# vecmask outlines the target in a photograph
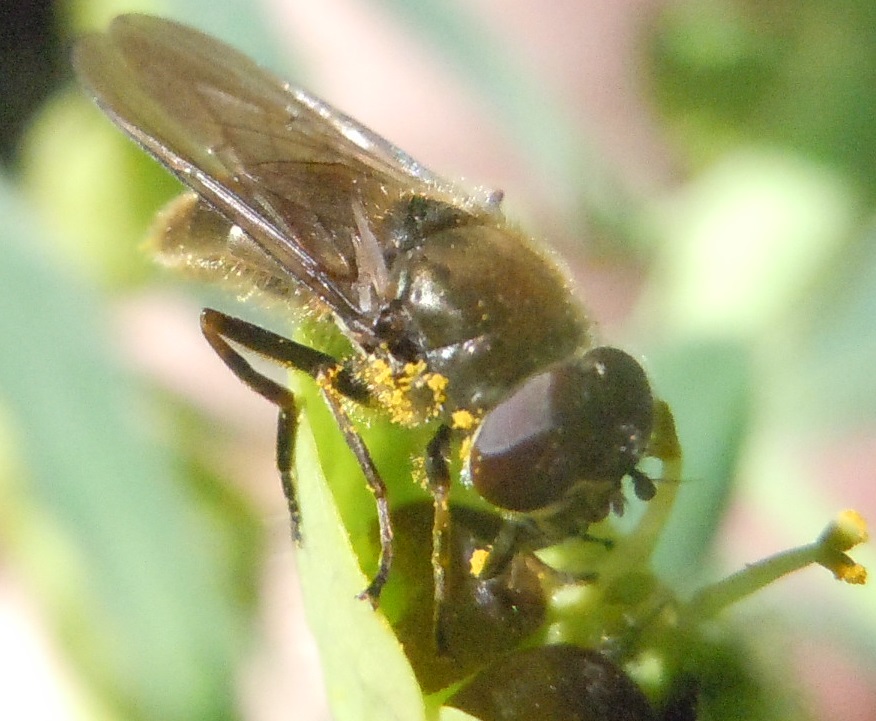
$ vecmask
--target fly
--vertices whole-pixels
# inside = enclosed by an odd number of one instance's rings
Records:
[[[656,492],[652,480],[636,467],[648,450],[656,406],[646,374],[635,358],[616,348],[594,345],[587,315],[573,295],[568,278],[553,259],[505,221],[499,206],[501,194],[473,195],[434,174],[397,147],[299,87],[285,83],[227,45],[175,22],[139,14],[116,18],[105,33],[86,36],[75,46],[74,61],[78,75],[109,118],[192,190],[172,203],[159,218],[159,259],[214,281],[247,283],[295,309],[304,304],[336,323],[354,346],[348,357],[335,357],[212,309],[203,310],[200,326],[209,344],[239,379],[278,408],[277,463],[297,540],[300,517],[292,468],[298,406],[292,391],[254,370],[236,346],[315,378],[375,497],[380,531],[379,567],[361,596],[376,605],[390,571],[393,549],[389,502],[381,475],[344,407],[348,401],[375,406],[402,426],[437,425],[425,452],[426,477],[434,501],[433,566],[437,610],[443,600],[449,527],[450,458],[456,448],[463,458],[463,479],[507,517],[484,573],[496,575],[518,550],[541,548],[586,531],[590,525],[623,508],[622,479],[631,478],[636,495],[646,501]]]

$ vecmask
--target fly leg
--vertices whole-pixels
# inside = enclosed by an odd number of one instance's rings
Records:
[[[425,467],[428,484],[433,498],[434,506],[431,559],[434,591],[433,600],[433,629],[436,647],[439,654],[446,654],[447,650],[443,615],[446,593],[446,577],[450,562],[450,536],[451,530],[449,500],[450,475],[449,462],[449,451],[451,430],[447,425],[442,425],[427,446]]]
[[[388,578],[392,561],[393,553],[392,545],[393,537],[386,486],[375,465],[367,448],[340,403],[338,386],[334,385],[333,373],[323,373],[318,374],[317,379],[322,389],[322,394],[338,425],[349,447],[354,454],[366,478],[367,483],[375,498],[377,507],[380,542],[380,552],[377,572],[366,589],[359,594],[360,599],[369,601],[373,607],[377,607],[380,594]]]
[[[211,309],[203,309],[201,316],[201,329],[209,344],[230,370],[246,385],[278,408],[276,459],[282,487],[288,505],[293,540],[300,544],[300,511],[296,496],[293,472],[294,462],[294,439],[297,426],[297,406],[294,395],[289,389],[255,370],[252,366],[231,344],[236,344],[286,368],[306,373],[316,380],[344,435],[346,441],[356,457],[376,498],[381,540],[381,550],[377,574],[360,596],[376,606],[380,592],[387,579],[392,557],[392,534],[385,486],[364,444],[340,404],[338,396],[342,395],[361,401],[367,399],[367,392],[353,381],[335,358],[252,324]]]
[[[505,571],[516,553],[535,535],[531,528],[526,527],[525,521],[509,521],[505,520],[493,542],[489,554],[479,574],[481,578],[494,578]],[[534,550],[526,545],[525,551]]]

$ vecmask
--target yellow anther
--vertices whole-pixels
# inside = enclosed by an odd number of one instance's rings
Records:
[[[854,510],[845,510],[839,514],[825,529],[821,534],[820,543],[841,553],[869,540],[869,535],[866,521],[860,513]]]

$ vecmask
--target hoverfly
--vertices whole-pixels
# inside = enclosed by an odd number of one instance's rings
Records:
[[[174,21],[139,15],[117,17],[105,33],[86,36],[75,46],[74,63],[79,77],[108,117],[194,191],[175,201],[160,218],[160,259],[219,281],[244,280],[294,308],[307,304],[335,322],[355,347],[349,357],[337,358],[212,309],[203,310],[200,326],[209,344],[239,379],[278,408],[277,462],[296,540],[300,518],[292,470],[297,408],[292,391],[256,371],[236,348],[242,348],[315,378],[375,497],[380,530],[379,567],[361,596],[377,603],[392,561],[392,530],[386,488],[368,450],[344,408],[350,402],[376,406],[401,426],[437,425],[425,452],[425,473],[434,502],[433,563],[437,609],[443,596],[449,513],[450,459],[455,447],[463,457],[463,479],[508,516],[485,573],[498,573],[518,549],[550,546],[623,508],[622,479],[631,478],[638,498],[650,499],[656,487],[637,466],[647,451],[654,420],[654,401],[644,369],[630,355],[613,347],[594,347],[587,315],[574,297],[567,277],[555,261],[506,222],[499,208],[500,196],[468,193],[434,174],[398,148],[298,86],[285,83],[227,45]]]

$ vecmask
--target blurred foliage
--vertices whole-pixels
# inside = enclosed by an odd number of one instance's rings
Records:
[[[3,406],[16,446],[17,471],[3,478],[2,533],[9,555],[22,561],[26,577],[35,584],[60,636],[83,670],[130,718],[227,718],[232,700],[230,659],[240,654],[253,598],[240,589],[251,585],[258,556],[254,520],[237,498],[225,509],[204,490],[217,481],[200,474],[185,474],[173,451],[143,425],[144,417],[167,421],[166,411],[153,405],[142,383],[121,368],[110,349],[103,298],[55,265],[30,208],[4,180],[1,196],[5,259],[2,265],[2,332],[6,342],[0,345],[0,384]],[[218,542],[234,529],[234,541]]]
[[[384,0],[376,5],[398,17],[500,112],[521,146],[531,149],[534,172],[554,188],[566,223],[579,223],[582,214],[636,258],[618,255],[613,261],[648,265],[646,283],[628,333],[674,411],[687,457],[683,487],[654,562],[661,576],[683,593],[719,573],[714,544],[733,491],[790,544],[806,541],[846,502],[839,491],[820,485],[809,461],[841,434],[873,435],[876,400],[876,245],[873,226],[876,191],[876,7],[871,2],[701,0],[668,2],[644,30],[645,67],[663,127],[681,167],[677,183],[647,199],[635,198],[602,159],[590,136],[549,99],[516,53],[457,2],[440,7],[418,0]],[[12,104],[11,73],[0,106],[17,116],[0,126],[29,129],[22,147],[16,148],[17,131],[4,137],[3,159],[19,158],[0,184],[4,262],[0,267],[0,431],[0,535],[5,553],[21,567],[106,718],[178,719],[235,718],[234,670],[249,637],[261,532],[248,504],[209,471],[201,453],[205,419],[122,369],[112,349],[107,311],[116,295],[153,277],[146,261],[134,250],[154,211],[179,186],[127,141],[74,88],[63,88],[32,117],[32,103]],[[366,570],[372,568],[370,497],[311,387],[299,456],[309,481],[302,490],[307,547],[301,556],[308,614],[319,639],[336,718],[425,717],[422,698],[388,627],[352,596],[366,584],[349,551],[351,541]],[[715,701],[706,718],[789,718],[779,678],[742,642],[728,642],[744,621],[726,621],[714,645],[697,647],[696,665]],[[853,651],[871,668],[876,660],[876,607],[872,589],[835,588],[826,584],[811,600],[783,597],[782,614]],[[140,10],[172,15],[222,36],[280,69],[276,40],[249,3],[137,4]],[[365,438],[405,500],[423,495],[410,481],[410,454],[429,434],[399,434],[372,420]],[[57,42],[34,68],[23,52],[14,57],[25,87],[42,90],[58,85]],[[106,1],[70,3],[64,27],[98,27],[128,7]]]
[[[656,30],[653,47],[655,91],[681,152],[700,167],[743,143],[775,146],[841,172],[872,200],[876,194],[876,181],[871,160],[876,152],[876,62],[873,51],[876,41],[876,6],[866,0],[852,0],[840,6],[828,0],[787,0],[763,4],[752,0],[695,0],[670,3]]]

